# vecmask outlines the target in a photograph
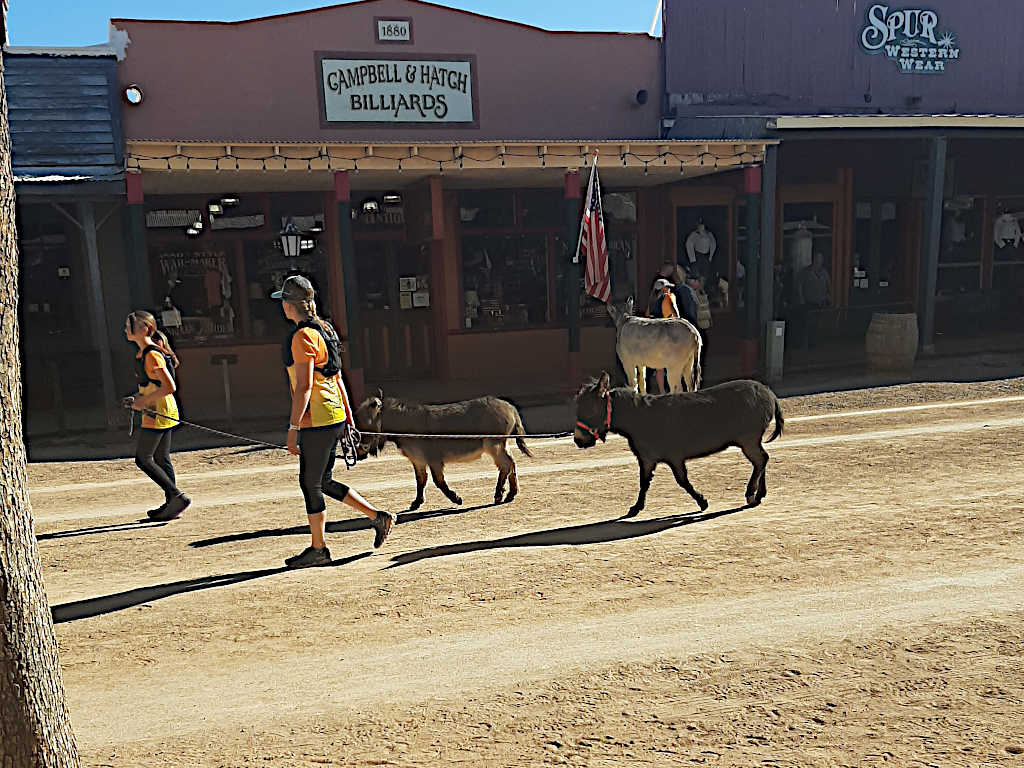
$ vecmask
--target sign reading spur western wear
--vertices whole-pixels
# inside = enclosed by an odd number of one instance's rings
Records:
[[[317,53],[317,63],[323,119],[324,124],[353,123],[475,125],[477,121],[476,106],[475,57],[468,55],[455,55],[433,58],[392,57],[382,54],[339,54]]]
[[[865,24],[860,35],[860,44],[867,53],[881,53],[894,62],[901,73],[942,73],[946,71],[947,63],[959,59],[960,51],[954,33],[948,30],[938,31],[939,16],[934,10],[909,8],[895,9],[881,3],[870,6],[866,13]]]

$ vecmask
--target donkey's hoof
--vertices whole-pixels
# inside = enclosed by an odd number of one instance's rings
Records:
[[[746,496],[746,501],[748,506],[753,507],[760,505],[761,499],[754,495]]]
[[[458,505],[462,505],[463,503],[463,499],[457,495],[452,497],[450,499],[454,504]]]
[[[410,506],[408,510],[409,512],[415,511],[422,506],[424,500],[415,500]]]
[[[633,506],[635,507],[631,507],[623,517],[625,518],[629,518],[637,516],[641,510],[639,507]]]
[[[697,500],[701,512],[705,511],[709,506],[709,504],[705,497],[701,497]]]
[[[515,493],[510,493],[504,498],[503,502],[498,502],[501,503],[508,504],[510,503],[515,499],[516,495]]]

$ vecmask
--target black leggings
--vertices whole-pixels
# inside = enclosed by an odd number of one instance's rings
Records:
[[[175,474],[170,458],[171,433],[173,429],[160,429],[140,428],[135,459],[135,464],[163,490],[168,501],[182,494],[175,484]]]
[[[335,449],[345,423],[340,423],[323,427],[301,429],[299,435],[300,459],[300,485],[305,501],[307,515],[319,514],[326,509],[324,494],[343,502],[349,492],[349,487],[332,479],[332,474],[335,461]]]

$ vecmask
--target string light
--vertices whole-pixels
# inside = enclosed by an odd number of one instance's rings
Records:
[[[320,150],[315,155],[290,157],[282,154],[278,151],[261,158],[240,156],[230,152],[216,157],[196,157],[180,152],[169,155],[131,155],[126,159],[130,167],[144,170],[143,164],[147,162],[162,162],[168,172],[174,170],[173,160],[184,160],[185,170],[191,170],[191,160],[215,160],[215,171],[225,170],[220,161],[234,162],[234,171],[241,171],[240,160],[259,161],[261,170],[267,172],[268,160],[281,159],[285,170],[290,170],[289,162],[306,162],[308,172],[312,172],[312,160],[327,160],[327,170],[334,171],[333,158],[330,152]],[[649,175],[649,165],[661,158],[663,166],[668,166],[670,158],[680,163],[680,172],[684,174],[687,159],[703,167],[710,166],[716,169],[727,167],[744,167],[760,163],[755,153],[748,151],[720,156],[708,151],[704,151],[695,156],[681,156],[673,152],[661,152],[644,158],[633,152],[626,152],[619,155],[623,167],[629,167],[629,156],[644,164],[644,174]],[[508,167],[507,156],[540,159],[540,168],[547,168],[547,155],[557,158],[571,159],[577,162],[582,161],[582,168],[589,167],[588,155],[579,153],[519,152],[510,153],[502,149],[488,158],[474,157],[475,161],[482,164],[498,160],[502,168]],[[437,160],[439,173],[443,173],[445,164],[457,162],[460,169],[465,167],[465,153],[453,150],[452,158],[448,160]],[[373,154],[366,154],[355,158],[343,158],[352,162],[352,172],[359,173],[358,161],[370,158]],[[394,158],[398,172],[404,171],[404,161],[412,158],[410,157]]]

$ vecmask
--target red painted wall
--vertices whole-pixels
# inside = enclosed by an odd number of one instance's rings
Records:
[[[389,141],[432,141],[541,139],[658,138],[659,42],[645,35],[604,33],[554,33],[409,0],[371,0],[362,3],[239,23],[202,23],[113,20],[113,26],[128,32],[131,42],[118,70],[122,84],[138,83],[146,95],[142,105],[124,108],[124,133],[128,140]],[[412,58],[424,55],[475,54],[479,127],[321,127],[314,51],[398,54]],[[376,44],[374,16],[412,17],[414,44]],[[640,88],[649,91],[647,103],[640,107],[634,97]]]

